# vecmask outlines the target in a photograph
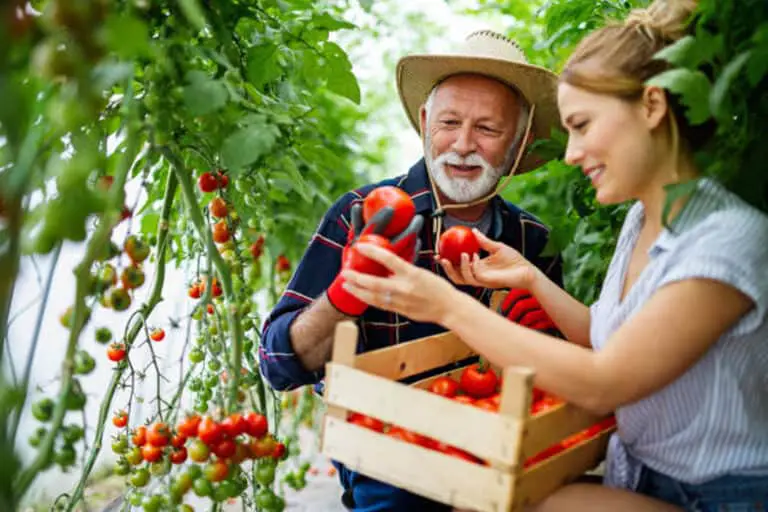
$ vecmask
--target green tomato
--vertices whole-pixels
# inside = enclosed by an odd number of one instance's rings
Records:
[[[158,495],[154,495],[152,496],[145,496],[142,503],[142,507],[145,512],[156,512],[160,511],[163,506],[164,502],[162,497]]]
[[[44,422],[50,421],[52,416],[55,405],[52,399],[48,398],[44,398],[33,404],[32,409],[32,413],[35,418],[39,421]]]
[[[73,447],[69,445],[63,445],[54,455],[54,460],[56,464],[63,468],[66,468],[73,465],[75,462],[76,457],[76,453]]]
[[[129,463],[125,458],[120,458],[115,465],[113,472],[117,475],[123,476],[129,474],[131,469]]]
[[[95,362],[94,358],[89,355],[85,350],[80,350],[75,353],[74,364],[75,364],[74,371],[76,374],[85,375],[90,374],[95,368]]]
[[[126,437],[124,434],[120,434],[113,442],[112,445],[112,449],[114,453],[119,454],[125,454],[128,450],[128,442]]]
[[[232,480],[227,480],[222,482],[219,486],[218,490],[223,493],[226,497],[225,499],[229,498],[233,498],[239,495],[238,487]]]
[[[146,486],[150,479],[150,475],[149,471],[145,468],[139,468],[134,471],[130,478],[130,483],[135,487],[140,488]]]
[[[200,497],[205,497],[210,496],[213,492],[213,487],[211,483],[203,477],[195,479],[193,486],[193,490],[196,495]]]
[[[67,426],[62,429],[62,436],[65,442],[70,444],[74,444],[80,440],[84,437],[84,432],[83,428],[78,425],[71,424]]]
[[[199,412],[200,413],[205,413],[208,411],[209,407],[207,401],[199,401],[195,403],[194,407],[195,411]]]
[[[219,381],[219,377],[215,374],[212,373],[205,376],[205,384],[206,388],[210,389],[215,387],[217,386]]]
[[[221,342],[217,341],[212,341],[208,346],[208,350],[211,354],[216,355],[220,354],[223,350],[223,346]]]
[[[203,361],[205,356],[203,352],[200,349],[196,348],[189,352],[189,359],[193,364],[197,364]]]
[[[191,318],[199,322],[202,318],[202,308],[199,308],[199,307],[194,309],[191,315]]]
[[[87,399],[78,380],[73,380],[71,388],[65,399],[65,406],[68,411],[73,411],[82,410],[85,406]]]
[[[141,450],[138,446],[134,446],[125,454],[125,458],[130,464],[135,466],[140,464],[143,462],[143,458]]]
[[[201,467],[195,464],[191,464],[193,465],[188,466],[186,473],[193,481],[202,476],[202,469]]]
[[[107,344],[112,341],[112,332],[106,327],[101,327],[96,330],[95,337],[97,342],[101,344]]]
[[[270,486],[274,482],[275,474],[275,465],[268,462],[264,462],[257,467],[255,474],[255,480],[261,485],[265,487]]]
[[[163,459],[163,460],[156,462],[150,464],[150,471],[153,476],[162,476],[166,475],[170,472],[171,468],[171,463],[169,459]]]
[[[217,359],[212,359],[208,361],[207,366],[210,371],[215,372],[219,371],[221,368],[221,362]]]
[[[229,493],[229,489],[225,487],[224,482],[220,485],[215,487],[213,491],[213,495],[212,497],[214,501],[219,502],[224,502],[230,497]]]
[[[144,497],[142,493],[136,491],[132,492],[128,495],[128,500],[131,505],[137,507],[141,505]]]
[[[217,335],[219,331],[217,325],[214,323],[213,323],[209,325],[208,329],[209,333],[213,336],[215,336]]]
[[[43,427],[39,427],[28,439],[29,444],[33,447],[38,447],[44,438],[47,434],[47,430]]]
[[[197,377],[190,379],[188,386],[189,390],[195,392],[199,391],[203,387],[203,383],[201,379]]]

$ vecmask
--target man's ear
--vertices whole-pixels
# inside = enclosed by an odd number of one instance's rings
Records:
[[[642,112],[643,118],[649,130],[653,130],[659,127],[669,110],[669,107],[665,90],[657,86],[649,86],[644,89],[642,100]]]
[[[424,105],[422,105],[419,110],[420,133],[422,137],[423,138],[426,132],[426,128],[427,124],[426,119],[426,109]]]

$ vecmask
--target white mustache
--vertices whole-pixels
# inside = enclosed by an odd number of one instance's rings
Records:
[[[434,160],[434,164],[441,167],[447,164],[457,166],[477,166],[482,167],[484,171],[494,170],[493,168],[483,157],[476,153],[472,153],[464,157],[461,156],[455,152],[447,152],[440,155]]]

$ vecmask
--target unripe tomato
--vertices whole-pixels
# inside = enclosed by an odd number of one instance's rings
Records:
[[[461,253],[467,253],[471,259],[473,255],[479,253],[480,249],[480,245],[471,229],[465,226],[453,226],[444,232],[441,236],[438,245],[438,250],[440,257],[449,260],[455,266],[461,265]]]
[[[217,461],[208,464],[204,470],[204,474],[207,480],[211,482],[219,482],[227,478],[229,471],[227,464],[222,461]]]

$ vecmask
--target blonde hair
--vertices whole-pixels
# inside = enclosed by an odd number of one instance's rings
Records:
[[[613,22],[595,31],[582,40],[567,61],[560,76],[562,82],[599,94],[608,94],[630,101],[639,100],[643,94],[646,80],[670,68],[669,63],[654,57],[656,53],[689,33],[690,22],[697,5],[697,0],[655,0],[647,9],[634,9],[623,22]],[[667,94],[670,111],[667,117],[674,150],[677,154],[681,138],[690,149],[697,149],[702,146],[713,132],[711,123],[695,127],[689,124],[676,97]]]

